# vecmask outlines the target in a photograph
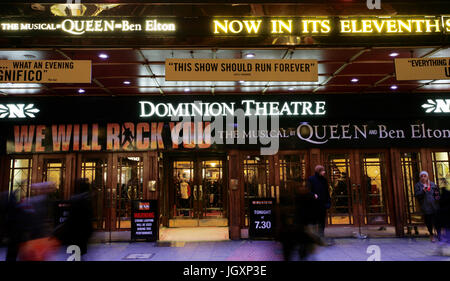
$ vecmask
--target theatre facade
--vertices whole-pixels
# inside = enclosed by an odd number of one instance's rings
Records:
[[[1,49],[0,146],[0,180],[2,190],[16,191],[20,199],[30,196],[32,183],[51,181],[57,183],[57,199],[69,199],[73,193],[76,179],[87,177],[92,184],[95,210],[94,226],[99,231],[130,231],[132,200],[158,200],[160,225],[166,227],[228,227],[230,239],[247,238],[251,219],[249,201],[258,198],[272,198],[277,205],[283,195],[293,196],[320,163],[326,168],[332,202],[327,219],[328,227],[359,226],[392,226],[397,236],[404,236],[410,227],[424,224],[414,195],[414,185],[419,179],[419,172],[425,169],[440,188],[448,188],[450,179],[450,79],[450,52],[448,48],[449,18],[441,13],[413,16],[406,13],[394,16],[390,10],[382,10],[387,15],[343,16],[320,13],[316,16],[287,13],[255,15],[252,9],[238,17],[212,15],[195,17],[162,15],[158,17],[151,15],[152,5],[122,4],[98,15],[37,17],[30,11],[28,16],[5,16],[0,21]],[[138,16],[121,17],[132,6]],[[223,8],[238,11],[237,7],[222,4]]]

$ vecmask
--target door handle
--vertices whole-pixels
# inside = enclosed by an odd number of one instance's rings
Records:
[[[194,191],[193,196],[194,194],[194,200],[197,200],[197,185],[194,185]]]
[[[199,185],[199,199],[202,200],[203,200],[203,196],[202,185]]]

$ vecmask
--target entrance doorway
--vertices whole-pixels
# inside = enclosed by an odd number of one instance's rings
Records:
[[[388,154],[386,151],[347,151],[345,152],[324,152],[324,159],[326,171],[330,186],[330,192],[332,204],[329,211],[328,222],[329,225],[387,225],[391,224],[391,203],[389,198],[392,198],[390,184],[388,177],[388,172],[386,165],[388,162],[386,158]]]
[[[228,226],[227,211],[227,188],[225,170],[226,158],[222,156],[204,156],[191,154],[188,156],[172,156],[165,162],[168,167],[167,187],[169,220],[168,227],[222,226]]]

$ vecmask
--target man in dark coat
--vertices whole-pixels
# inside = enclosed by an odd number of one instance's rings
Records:
[[[322,239],[324,238],[324,232],[326,221],[326,211],[330,208],[331,204],[328,181],[325,177],[325,168],[318,164],[315,168],[315,173],[313,176],[309,177],[307,183],[310,190],[313,194],[315,199],[314,202],[314,220],[318,227],[318,232]]]
[[[68,217],[66,221],[56,229],[55,236],[65,245],[76,245],[80,247],[81,255],[87,254],[87,247],[88,241],[93,232],[93,228],[92,224],[93,218],[92,203],[89,188],[89,182],[85,179],[81,179],[76,182],[75,192],[76,194],[71,197],[69,204],[70,204]]]

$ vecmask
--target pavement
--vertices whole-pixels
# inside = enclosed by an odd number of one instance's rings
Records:
[[[261,240],[244,240],[232,241],[227,241],[187,242],[131,242],[95,243],[89,245],[88,252],[82,259],[86,261],[283,261],[281,243],[275,241]],[[370,259],[378,259],[382,261],[450,261],[450,256],[442,256],[439,251],[442,245],[438,243],[431,243],[427,238],[370,238],[366,239],[346,238],[331,239],[335,243],[330,246],[318,247],[308,260],[313,261],[366,261]],[[65,261],[70,256],[62,248],[48,260],[57,261]],[[5,260],[6,248],[0,248],[0,260]],[[448,245],[445,251],[449,254],[450,247]],[[298,260],[298,256],[294,255],[292,260]]]

